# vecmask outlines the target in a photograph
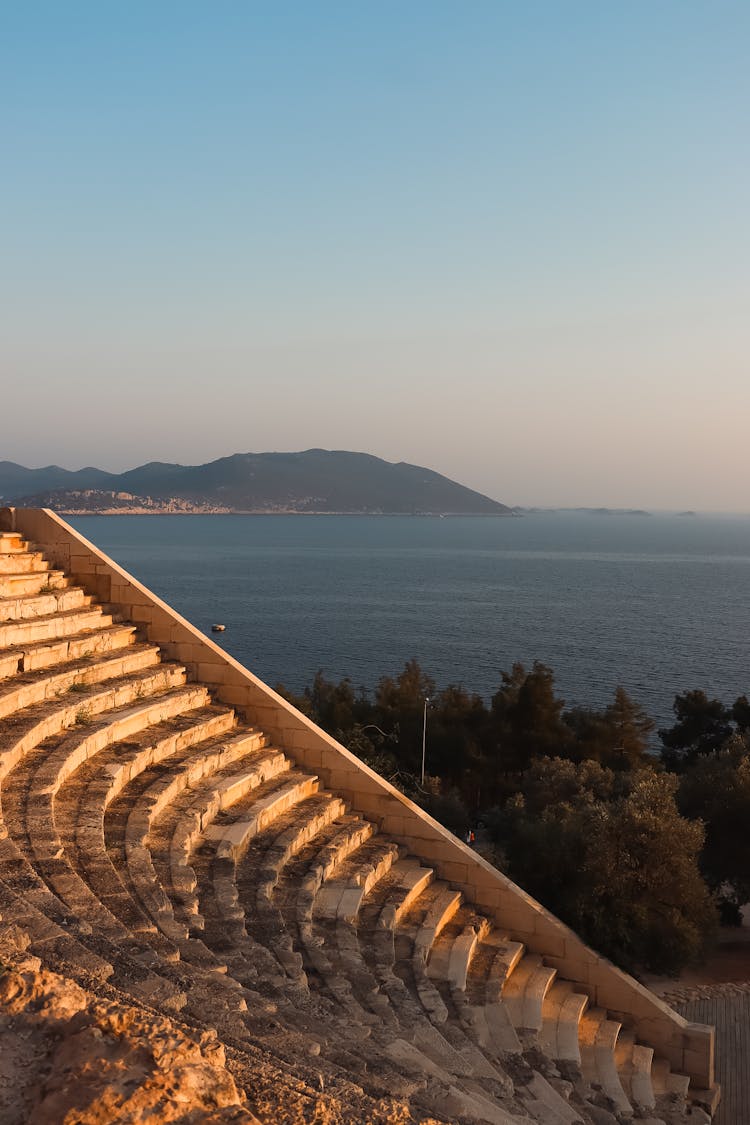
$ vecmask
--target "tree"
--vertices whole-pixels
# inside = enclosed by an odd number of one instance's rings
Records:
[[[618,686],[612,703],[603,711],[582,707],[569,708],[564,712],[563,717],[572,734],[572,740],[566,750],[566,756],[575,761],[594,760],[613,769],[631,769],[648,761],[649,734],[654,730],[654,723],[642,708],[630,698],[624,688]]]
[[[614,737],[614,744],[611,754],[607,756],[607,763],[615,768],[633,768],[642,764],[648,752],[649,738],[655,727],[655,723],[640,705],[634,702],[622,687],[618,686],[615,691],[614,701],[606,709],[604,713],[605,720]]]
[[[428,715],[427,742],[427,761],[429,772],[440,777],[446,788],[456,788],[465,803],[473,807],[478,805],[487,770],[483,750],[484,736],[487,724],[487,709],[481,697],[468,692],[460,685],[452,684],[432,697]]]
[[[355,722],[356,699],[350,680],[346,677],[337,684],[326,679],[320,669],[316,674],[311,688],[305,689],[305,695],[309,700],[311,711],[317,723],[329,731],[336,729],[346,731],[352,728]]]
[[[333,731],[334,737],[378,774],[413,800],[419,800],[422,795],[417,775],[402,768],[393,750],[397,737],[396,733],[387,734],[372,724],[368,724],[364,727],[356,724],[348,731]]]
[[[604,763],[613,757],[616,744],[616,734],[607,721],[603,712],[591,708],[580,706],[566,709],[563,715],[564,722],[570,729],[572,736],[565,755],[574,762],[581,762],[586,760]]]
[[[490,830],[507,855],[510,875],[602,952],[627,969],[647,968],[661,972],[675,972],[701,955],[715,925],[715,908],[697,865],[704,834],[701,825],[681,817],[675,803],[676,778],[646,767],[632,774],[605,769],[593,761],[538,760],[522,775],[520,792],[490,820]]]
[[[385,676],[379,680],[375,694],[375,704],[377,709],[384,713],[403,712],[421,712],[425,698],[431,698],[435,695],[436,689],[434,681],[424,673],[416,660],[412,659],[406,662],[402,671],[395,679]]]
[[[743,694],[736,699],[732,707],[731,712],[732,718],[738,731],[742,733],[750,731],[750,702],[747,697]]]
[[[679,772],[700,755],[709,754],[719,750],[732,732],[731,713],[718,699],[709,699],[702,690],[694,690],[675,697],[673,706],[676,722],[671,728],[658,730],[663,745],[662,758],[668,768]]]
[[[727,742],[723,750],[696,758],[681,777],[678,798],[681,811],[688,817],[701,820],[705,826],[705,843],[701,858],[701,866],[708,883],[717,893],[724,904],[726,916],[737,916],[740,907],[750,901],[750,750],[750,736],[735,734]]]
[[[406,661],[402,671],[396,678],[382,677],[376,687],[374,704],[368,720],[389,731],[396,730],[398,734],[392,750],[401,768],[413,773],[418,773],[420,768],[424,711],[425,700],[435,697],[436,689],[434,681],[424,673],[416,660]]]
[[[580,900],[577,921],[582,933],[588,933],[617,963],[632,970],[642,966],[656,972],[674,973],[701,958],[716,926],[716,909],[699,870],[698,859],[703,842],[703,827],[680,816],[675,802],[676,778],[645,768],[633,776],[632,792],[602,811],[588,826],[590,834],[584,870],[588,892]]]
[[[511,673],[501,672],[501,686],[491,701],[491,720],[498,763],[503,770],[510,771],[524,770],[533,758],[540,756],[566,756],[572,737],[570,729],[561,718],[564,702],[556,698],[554,692],[554,674],[550,668],[537,661],[528,673],[522,663],[514,664]]]

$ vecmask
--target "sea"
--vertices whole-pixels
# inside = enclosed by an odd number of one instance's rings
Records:
[[[619,684],[662,726],[670,724],[675,694],[698,688],[728,703],[750,690],[750,517],[687,515],[613,515],[584,512],[542,512],[516,518],[256,515],[95,516],[70,518],[76,528],[203,631],[223,622],[227,630],[213,638],[264,681],[300,693],[320,669],[331,680],[347,677],[370,692],[381,676],[397,674],[407,660],[415,659],[438,685],[459,684],[489,700],[514,662],[541,661],[553,668],[558,695],[569,705],[605,707]]]

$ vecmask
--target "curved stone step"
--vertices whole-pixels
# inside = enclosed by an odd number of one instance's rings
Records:
[[[512,1082],[500,1062],[501,1050],[496,1043],[488,1022],[484,1004],[473,1005],[467,1001],[465,987],[469,966],[483,940],[490,932],[490,921],[462,904],[444,925],[434,943],[426,967],[421,955],[407,942],[397,969],[402,979],[408,981],[410,972],[419,998],[432,1023],[439,1027],[443,1035],[469,1064],[477,1077],[492,1081],[498,1094],[512,1092]],[[436,914],[436,901],[446,903],[448,899],[439,895],[427,899],[427,908],[422,918]]]
[[[525,946],[521,943],[512,940],[505,935],[494,933],[487,938],[487,942],[495,946],[496,954],[492,961],[486,982],[485,995],[487,1003],[497,1003],[502,1001],[503,991],[507,981],[515,970],[525,953]]]
[[[124,770],[120,771],[119,764],[113,766],[116,791],[107,798],[104,826],[107,852],[127,880],[126,838],[128,819],[141,805],[147,812],[145,832],[151,826],[158,810],[168,806],[170,797],[181,798],[196,765],[200,766],[202,754],[191,749],[198,736],[225,735],[228,747],[233,742],[231,735],[235,723],[233,711],[223,705],[210,704],[183,715],[174,716],[165,724],[152,727],[153,739],[147,730],[128,738],[128,748],[122,760]],[[205,749],[210,761],[217,748],[212,745]],[[223,739],[219,744],[219,754],[225,754]],[[153,758],[149,761],[151,740],[154,744]],[[176,775],[182,779],[175,785]],[[146,759],[141,755],[145,749]]]
[[[245,1010],[246,1005],[234,982],[226,982],[212,974],[208,986],[203,978],[195,977],[188,966],[171,966],[135,937],[127,928],[119,935],[106,914],[106,908],[94,905],[94,910],[80,916],[59,899],[23,857],[13,840],[0,838],[0,871],[11,894],[21,897],[23,909],[36,910],[33,952],[37,952],[56,968],[69,953],[73,970],[78,963],[85,973],[91,958],[80,954],[68,939],[69,935],[84,946],[98,963],[106,962],[108,968],[101,979],[111,974],[112,983],[137,1000],[168,1011],[184,1008],[190,995],[203,1015],[210,1011],[214,1023],[231,1018],[233,1012]]]
[[[477,975],[486,979],[496,954],[496,947],[486,940],[492,936],[488,920],[480,916],[477,920],[466,925],[456,937],[453,943],[449,964],[448,990],[453,1009],[470,1039],[497,1065],[502,1052],[491,1031],[485,1004],[476,1005],[468,994],[470,972],[472,977],[472,995],[478,990],[473,978]]]
[[[74,934],[34,906],[25,898],[13,892],[4,881],[0,879],[0,914],[5,924],[16,924],[30,936],[30,953],[42,958],[45,964],[55,965],[59,971],[80,979],[81,974],[102,982],[106,981],[113,975],[113,967],[109,961],[93,952],[75,938]]]
[[[295,806],[290,817],[291,822],[276,836],[265,852],[262,863],[253,873],[253,881],[258,884],[257,892],[258,898],[269,902],[287,864],[326,827],[346,814],[346,806],[341,798],[328,794],[319,794],[320,807],[310,799]]]
[[[427,902],[427,907],[419,923],[414,942],[414,957],[419,959],[423,965],[427,964],[434,942],[444,928],[452,919],[462,904],[463,898],[461,892],[454,890],[443,882],[434,885],[434,894]]]
[[[223,763],[230,752],[231,733],[236,730],[236,717],[233,709],[222,704],[212,704],[181,715],[173,715],[165,724],[157,724],[129,737],[128,742],[112,753],[111,759],[101,762],[104,773],[91,779],[91,790],[83,806],[84,810],[92,801],[104,810],[128,788],[150,771],[147,788],[156,780],[161,781],[165,772],[189,763],[188,778],[192,778],[196,763],[206,755],[214,752],[215,747],[205,745],[211,740],[222,740],[218,745],[219,760]],[[238,736],[262,740],[264,736],[254,730]]]
[[[37,595],[41,592],[47,594],[54,590],[62,590],[68,587],[69,581],[62,570],[48,569],[40,574],[29,571],[11,572],[7,571],[0,573],[0,601],[17,599]]]
[[[329,880],[321,889],[315,902],[315,911],[320,918],[332,921],[338,917],[354,921],[366,894],[387,872],[400,855],[398,844],[375,836],[342,864],[336,878]]]
[[[556,970],[544,965],[540,956],[533,954],[525,954],[507,979],[502,994],[502,1000],[508,1011],[512,1023],[517,1030],[537,1032],[541,1030],[543,1019],[542,1015],[544,999],[556,976]]]
[[[118,882],[111,884],[108,896],[98,897],[73,866],[66,852],[57,826],[55,797],[67,778],[75,772],[76,767],[97,753],[100,741],[107,746],[114,740],[118,726],[132,727],[134,708],[127,713],[117,712],[93,736],[72,735],[50,751],[43,745],[30,752],[12,776],[11,783],[15,790],[14,819],[19,822],[19,808],[23,808],[22,822],[26,835],[17,826],[16,833],[27,845],[37,870],[47,884],[74,913],[95,923],[99,932],[110,939],[126,946],[131,935],[151,933],[150,942],[160,955],[169,959],[177,959],[177,952],[164,941],[154,941],[155,927],[142,913]],[[187,710],[199,703],[205,703],[208,694],[201,688],[189,688],[160,698],[138,708],[138,722],[147,725],[149,717],[163,717],[165,708],[174,713]]]
[[[581,1019],[579,1030],[579,1037],[582,1074],[590,1085],[599,1086],[615,1107],[617,1112],[628,1117],[632,1116],[633,1110],[620,1078],[615,1058],[616,1045],[622,1027],[618,1021],[610,1020],[605,1009],[593,1008],[584,1013]]]
[[[176,737],[183,740],[187,736],[192,740],[175,754],[135,778],[105,817],[105,833],[108,855],[117,866],[124,885],[137,903],[151,917],[161,933],[176,947],[183,959],[198,969],[226,973],[226,963],[211,952],[202,941],[190,936],[187,924],[175,918],[171,884],[163,885],[164,871],[169,875],[169,837],[164,847],[166,859],[157,873],[150,850],[154,843],[147,838],[156,810],[162,807],[171,790],[190,798],[195,795],[186,789],[186,784],[204,771],[208,773],[221,761],[227,769],[236,770],[236,758],[263,744],[265,736],[252,729],[232,738],[221,735],[220,729],[204,731],[212,736],[205,746],[193,746],[194,731],[188,727]],[[213,720],[214,726],[221,716],[216,715]]]
[[[352,1003],[370,1020],[394,1022],[395,1018],[387,995],[383,994],[378,974],[365,960],[354,928],[358,912],[366,894],[378,885],[398,859],[400,852],[398,845],[377,835],[367,833],[363,842],[355,849],[350,849],[326,883],[317,882],[317,890],[312,905],[312,923],[308,906],[306,920],[300,922],[300,931],[310,957],[329,991],[338,998],[340,991],[352,998]],[[316,948],[321,951],[316,957]]]
[[[236,870],[236,893],[239,906],[243,909],[245,928],[255,940],[272,951],[289,976],[307,985],[302,954],[295,946],[295,931],[287,928],[285,915],[275,900],[276,888],[290,862],[328,827],[338,823],[346,814],[346,807],[342,799],[325,792],[317,792],[304,799],[285,812],[273,826],[274,838],[263,851],[251,847]]]
[[[98,934],[127,949],[145,963],[156,965],[159,957],[173,961],[178,959],[176,950],[163,941],[156,948],[157,957],[149,947],[151,943],[145,941],[145,933],[155,936],[156,931],[136,907],[131,898],[114,884],[108,887],[106,895],[98,896],[72,865],[59,836],[55,822],[35,809],[39,807],[30,794],[26,803],[26,821],[28,841],[34,869],[49,888],[76,917],[83,918],[95,928]]]
[[[315,850],[310,860],[309,866],[301,885],[295,892],[299,918],[308,921],[312,920],[315,898],[320,887],[335,876],[343,863],[356,851],[370,840],[374,834],[375,830],[371,822],[364,820],[353,814],[343,828],[332,834],[331,838],[325,840],[320,848]]]
[[[91,732],[78,739],[66,740],[49,755],[37,778],[41,792],[54,794],[63,782],[83,763],[114,742],[121,741],[150,727],[207,706],[210,702],[210,695],[205,687],[185,684],[184,668],[162,664],[153,672],[140,674],[119,681],[108,691],[93,697],[97,702],[97,721],[91,721]]]
[[[189,783],[190,769],[155,786],[154,796],[158,815],[149,817],[151,838],[147,844],[162,885],[173,900],[173,905],[180,904],[180,914],[187,922],[191,931],[201,927],[202,921],[196,892],[197,880],[191,861],[191,853],[199,847],[199,842],[205,833],[210,832],[217,817],[263,786],[272,786],[280,775],[289,773],[291,764],[282,752],[262,745],[265,737],[257,736],[259,744],[250,748],[251,757],[245,762],[230,756],[222,770],[206,770],[205,779],[194,792],[185,792]],[[243,754],[248,754],[248,746],[244,745]],[[167,812],[167,801],[173,806]]]
[[[275,890],[275,902],[283,919],[285,928],[294,938],[295,949],[301,954],[306,977],[312,978],[317,987],[329,990],[339,1003],[343,979],[333,967],[333,962],[322,949],[337,953],[333,942],[325,942],[313,930],[313,911],[317,892],[326,880],[332,878],[342,862],[370,839],[373,833],[373,825],[355,815],[344,813],[318,833],[281,871]],[[347,1005],[355,1006],[350,980],[344,984]],[[364,1017],[364,1011],[356,1001],[357,1012]],[[335,978],[333,989],[329,988],[329,982]]]
[[[294,873],[283,872],[281,882],[285,885],[280,888],[277,896],[288,927],[296,926],[300,941],[300,948],[309,949],[312,963],[318,964],[317,954],[323,944],[321,939],[313,934],[313,916],[317,895],[321,887],[337,873],[342,865],[349,857],[370,840],[374,832],[373,825],[355,815],[347,814],[320,834],[320,838],[308,845],[308,856],[301,853],[298,862],[300,870],[299,879],[294,879]],[[326,978],[331,971],[330,962],[326,960],[324,969],[319,971],[321,978]]]
[[[252,840],[277,817],[298,802],[317,791],[319,782],[316,775],[299,774],[289,780],[278,789],[257,801],[229,824],[212,824],[203,830],[207,840],[214,841],[216,860],[229,859],[236,865],[243,857]]]
[[[355,991],[373,1011],[386,1015],[377,1002],[387,998],[390,1016],[402,1035],[432,1060],[441,1064],[458,1080],[481,1081],[495,1096],[506,1096],[513,1084],[457,1021],[446,1021],[444,1004],[434,985],[424,974],[424,963],[414,956],[414,937],[436,898],[431,886],[433,872],[411,856],[395,861],[367,894],[356,918],[348,921],[339,915],[328,927],[335,925],[339,962],[344,972],[358,981]]]
[[[33,594],[20,595],[11,593],[0,599],[0,623],[23,621],[42,616],[90,607],[93,600],[81,587],[62,585],[50,591],[42,590],[37,579],[36,585],[39,589]]]
[[[495,983],[500,973],[498,964],[503,954],[507,954],[508,938],[503,932],[493,929],[485,934],[476,948],[469,964],[465,987],[466,1000],[473,1005],[484,1005],[489,999],[494,1000],[501,996],[501,986],[491,996],[487,996],[491,978]],[[507,974],[508,956],[502,962],[502,980]]]
[[[523,946],[508,941],[507,936],[497,931],[489,931],[478,944],[470,963],[463,998],[457,990],[452,991],[453,1001],[476,1041],[487,1054],[500,1061],[505,1054],[520,1052],[521,1046],[509,1015],[500,998],[502,985],[510,966],[515,964],[523,952]]]
[[[427,976],[426,961],[436,934],[445,926],[461,904],[461,895],[450,888],[445,882],[432,880],[401,915],[394,942],[396,955],[401,964],[400,975],[407,980],[411,978],[415,995],[430,1021],[439,1027],[448,1019],[448,1009],[436,986]],[[408,972],[405,961],[410,961]]]
[[[690,1081],[689,1077],[673,1072],[668,1061],[662,1058],[654,1058],[651,1067],[651,1080],[653,1092],[657,1099],[675,1097],[681,1100],[688,1096]]]
[[[635,1042],[635,1035],[623,1026],[620,1031],[614,1049],[615,1061],[623,1088],[630,1101],[631,1095],[632,1058]]]
[[[631,1105],[639,1111],[649,1110],[655,1108],[656,1102],[651,1083],[650,1072],[654,1050],[637,1044],[633,1032],[624,1029],[619,1036],[614,1050],[615,1061],[622,1086]]]
[[[656,1100],[651,1079],[651,1070],[654,1052],[652,1048],[637,1043],[633,1049],[632,1062],[631,1085],[631,1102],[641,1110],[651,1110],[656,1108]]]
[[[581,1018],[588,1005],[588,996],[576,992],[572,984],[557,980],[551,986],[545,997],[543,1005],[543,1022],[539,1037],[540,1047],[554,1060],[564,1060],[580,1065],[579,1027]]]
[[[127,710],[118,716],[117,724],[107,736],[101,732],[109,726],[108,720],[100,721],[90,743],[98,749],[110,742],[125,738],[131,730],[136,730],[174,714],[174,700],[167,704],[164,697],[147,703],[148,712],[144,722],[142,706],[128,706],[140,699],[166,692],[184,684],[185,672],[182,666],[163,664],[153,670],[125,676],[99,686],[87,694],[84,700],[77,698],[72,703],[64,700],[33,705],[5,721],[0,739],[0,783],[24,755],[42,742],[71,728],[97,727],[96,718],[104,713]],[[84,758],[72,758],[66,773],[75,769]],[[193,688],[193,692],[200,692],[205,702],[209,701],[206,688]]]
[[[0,574],[15,573],[26,573],[30,572],[42,574],[49,570],[49,564],[44,558],[42,552],[31,549],[27,543],[21,550],[0,551]]]
[[[422,864],[420,860],[413,857],[406,857],[393,865],[390,873],[394,878],[393,891],[383,904],[377,916],[377,929],[392,931],[434,880],[435,876],[434,870]]]
[[[29,707],[20,717],[5,721],[0,742],[0,778],[5,788],[10,773],[22,762],[24,757],[48,739],[56,739],[54,757],[49,764],[50,775],[44,783],[54,790],[87,759],[105,747],[142,729],[209,700],[206,689],[199,687],[189,688],[180,694],[179,687],[184,681],[184,668],[160,665],[156,670],[139,673],[111,682],[86,695],[84,703],[46,703]],[[146,702],[133,705],[133,701],[145,698]]]
[[[113,624],[100,629],[86,630],[61,639],[24,646],[11,647],[7,650],[0,650],[0,680],[16,675],[67,663],[100,653],[122,649],[134,643],[136,627],[128,624]]]
[[[85,608],[50,614],[25,620],[0,624],[0,648],[36,645],[42,642],[68,637],[86,630],[99,629],[113,624],[113,617],[109,614],[105,614],[99,606],[84,607]]]
[[[195,854],[190,856],[199,911],[194,928],[213,952],[226,960],[232,975],[252,988],[260,973],[267,984],[288,999],[293,999],[298,989],[307,992],[301,957],[295,953],[288,935],[278,935],[275,950],[257,917],[255,888],[250,892],[245,906],[240,902],[236,867],[249,852],[253,858],[275,839],[275,824],[285,825],[297,804],[317,793],[318,778],[296,771],[288,771],[288,767],[249,792],[234,805],[221,813],[200,838]],[[321,795],[321,800],[328,801],[328,795]]]
[[[541,1125],[580,1125],[581,1116],[577,1109],[569,1104],[541,1073],[535,1070],[528,1084],[519,1088],[519,1096],[531,1116]]]
[[[100,898],[114,888],[128,895],[139,908],[144,904],[123,877],[126,869],[114,865],[106,847],[104,823],[106,809],[126,785],[155,763],[180,753],[193,753],[197,743],[222,736],[233,726],[234,714],[229,708],[210,707],[173,718],[169,723],[147,728],[123,746],[116,744],[101,752],[93,762],[84,764],[57,797],[55,811],[58,830],[67,854],[76,869]],[[108,905],[121,920],[125,921],[117,906],[118,899]],[[174,935],[167,932],[167,936],[174,941]],[[154,879],[153,890],[159,889]]]
[[[201,848],[203,830],[236,801],[242,806],[242,800],[260,790],[266,792],[276,784],[276,778],[290,770],[290,762],[281,752],[264,746],[265,737],[251,732],[251,740],[246,733],[229,741],[223,768],[217,768],[218,757],[210,752],[206,761],[189,759],[177,762],[147,779],[148,783],[128,808],[124,837],[124,855],[136,853],[142,844],[149,853],[157,880],[172,902],[174,913],[192,929],[200,925],[201,919],[198,913],[197,879],[192,866],[193,853],[201,860],[203,850],[212,857],[213,847]],[[204,774],[201,779],[194,772],[196,768]],[[195,789],[190,787],[191,776],[195,779]]]
[[[433,945],[427,965],[427,974],[432,980],[443,981],[459,991],[465,991],[470,962],[477,948],[478,942],[488,934],[491,928],[488,919],[479,915],[470,907],[462,905],[442,930]]]
[[[93,972],[98,968],[102,974],[99,979],[109,978],[110,982],[138,1000],[170,1010],[177,1010],[185,1006],[186,998],[181,988],[150,967],[149,962],[153,963],[153,955],[150,950],[145,965],[141,957],[144,948],[129,935],[124,941],[113,942],[91,925],[89,918],[76,916],[51,890],[25,858],[11,837],[0,838],[0,882],[10,901],[14,900],[28,917],[18,923],[29,930],[33,938],[30,950],[44,959],[46,964],[55,966],[65,963],[74,978],[87,968],[76,970],[76,965],[89,965]],[[83,957],[74,941],[90,952],[95,960]]]
[[[200,830],[210,823],[213,817],[270,774],[271,766],[262,764],[268,761],[275,761],[281,752],[269,751],[256,760],[258,753],[267,750],[267,737],[255,728],[246,728],[202,748],[199,753],[181,754],[162,763],[161,759],[152,763],[145,787],[132,804],[127,820],[126,840],[130,846],[144,841],[154,823],[177,798],[187,790],[193,791],[205,780],[215,778],[198,824]],[[228,733],[228,729],[214,732],[215,735]]]
[[[88,686],[128,675],[156,665],[159,661],[159,650],[157,646],[144,643],[130,645],[126,650],[115,653],[106,653],[100,656],[88,656],[67,665],[64,671],[46,669],[17,675],[4,689],[0,686],[0,720],[27,707],[50,700],[56,700],[67,693],[81,692],[80,704],[84,705]]]
[[[334,871],[333,855],[351,852],[358,842],[369,835],[372,829],[368,824],[346,814],[319,831],[323,838],[304,845],[292,859],[283,865],[272,899],[278,918],[269,917],[272,933],[279,933],[282,926],[297,937],[295,944],[304,955],[304,968],[325,991],[331,993],[339,1009],[346,1012],[354,1027],[371,1027],[370,1048],[370,1064],[380,1069],[384,1062],[378,1062],[378,1050],[391,1040],[398,1025],[383,1012],[375,1016],[369,1005],[362,1006],[358,998],[363,990],[367,993],[368,984],[362,980],[356,964],[345,964],[335,942],[316,935],[312,943],[309,922],[315,889],[323,882],[323,876]],[[252,887],[257,885],[257,903],[261,925],[265,890],[262,873],[264,866],[270,863],[275,871],[274,851],[291,833],[293,818],[305,813],[306,822],[315,815],[319,798],[310,798],[290,813],[284,814],[279,823],[284,828],[267,848],[259,836],[245,856],[241,871],[254,872],[246,889],[242,888],[242,874],[238,871],[238,884],[241,888],[241,900],[252,901]],[[306,907],[300,909],[294,888],[299,885],[308,887]],[[255,937],[261,937],[271,946],[273,942],[254,919],[249,927]],[[411,1070],[399,1059],[399,1071],[409,1075],[409,1081],[421,1081],[421,1072]],[[441,1058],[452,1049],[443,1042]],[[459,1059],[460,1069],[467,1070],[467,1062]],[[411,880],[407,879],[404,893],[408,894]],[[377,981],[370,984],[377,992]],[[382,902],[373,909],[382,910]],[[336,922],[327,922],[330,929]],[[246,919],[250,912],[245,906]]]
[[[337,967],[355,977],[355,990],[367,1006],[397,1023],[401,999],[401,982],[396,980],[396,936],[402,934],[399,925],[409,912],[417,909],[417,904],[434,879],[434,872],[412,857],[395,858],[389,866],[383,866],[381,875],[369,888],[355,916],[339,916],[329,924],[335,943]],[[418,999],[412,999],[415,1014],[418,1010]]]
[[[318,792],[319,782],[317,777],[292,770],[280,785],[275,784],[271,791],[258,796],[248,806],[236,811],[233,820],[216,821],[204,832],[204,838],[212,853],[211,882],[213,897],[218,915],[227,930],[233,929],[241,943],[248,932],[245,923],[245,912],[240,905],[237,886],[237,866],[244,858],[253,840],[280,816]]]
[[[129,781],[137,780],[146,765],[155,770],[166,759],[170,764],[175,755],[193,756],[203,740],[208,745],[224,744],[234,721],[233,710],[212,704],[177,716],[139,733],[122,746],[114,745],[99,753],[102,761],[87,762],[59,792],[55,804],[55,818],[58,825],[61,811],[67,806],[66,846],[75,858],[74,867],[106,909],[125,926],[128,933],[139,938],[159,955],[153,967],[172,978],[167,962],[180,962],[174,970],[187,993],[187,1008],[204,1016],[211,1009],[214,1022],[232,1018],[247,1007],[240,984],[216,975],[226,971],[198,941],[174,942],[154,925],[132,887],[122,880],[125,864],[115,867],[107,850],[104,835],[104,808]],[[141,960],[150,963],[141,953]]]
[[[26,543],[23,538],[22,533],[18,531],[2,531],[0,534],[0,554],[24,550],[26,547]]]
[[[452,989],[465,992],[470,968],[481,942],[487,937],[491,929],[491,924],[487,918],[482,916],[478,916],[463,927],[461,933],[457,936],[452,945],[448,967],[448,981]]]
[[[434,871],[412,856],[404,856],[399,853],[368,889],[357,914],[347,919],[337,916],[336,920],[343,932],[350,928],[366,940],[381,944],[382,948],[388,949],[388,960],[393,962],[394,930],[410,910],[415,909],[417,902],[434,880]],[[380,837],[372,843],[383,844],[388,843]],[[362,855],[354,857],[362,868]]]

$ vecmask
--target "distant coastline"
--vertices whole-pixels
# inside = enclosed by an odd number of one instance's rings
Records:
[[[342,450],[309,449],[300,453],[238,453],[203,465],[190,466],[152,462],[117,475],[92,467],[73,472],[54,466],[32,470],[10,462],[0,462],[0,496],[4,503],[27,507],[48,507],[65,515],[114,514],[217,514],[496,515],[513,516],[510,507],[430,469],[405,462],[392,463],[369,454]]]
[[[446,519],[458,518],[469,515],[473,518],[522,518],[522,514],[517,512],[507,513],[487,512],[479,513],[418,511],[410,512],[396,512],[365,510],[334,511],[330,510],[268,509],[252,509],[247,510],[209,507],[181,508],[151,506],[141,507],[98,509],[54,509],[59,515],[67,517],[110,516],[180,516],[205,515],[258,516],[288,516],[317,517],[321,516],[354,517],[423,518]]]

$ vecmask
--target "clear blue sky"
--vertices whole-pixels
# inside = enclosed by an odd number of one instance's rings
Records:
[[[0,459],[120,469],[153,459],[198,463],[232,452],[323,447],[357,449],[428,465],[509,503],[626,505],[748,510],[750,287],[750,4],[686,0],[307,3],[203,2],[13,3],[0,4],[2,437]]]

